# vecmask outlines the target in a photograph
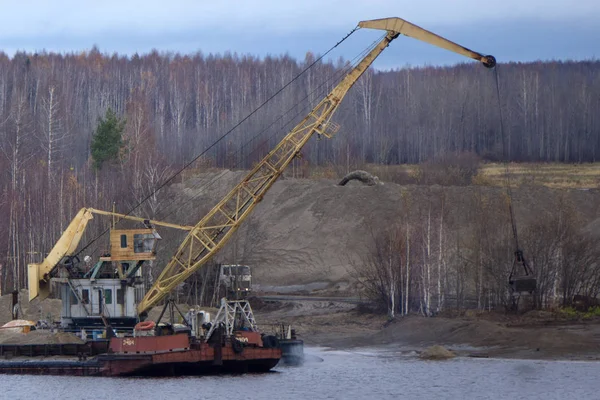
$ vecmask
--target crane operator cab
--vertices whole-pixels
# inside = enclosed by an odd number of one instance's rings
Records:
[[[111,254],[110,261],[133,260],[154,260],[156,256],[156,249],[157,243],[160,238],[155,229],[138,229],[116,230],[112,229],[110,233]]]
[[[513,293],[525,293],[523,292],[533,293],[536,289],[537,283],[536,279],[532,274],[530,267],[525,259],[521,250],[517,250],[515,253],[515,257],[510,275],[509,276],[509,285]],[[522,266],[523,273],[520,273],[519,269],[519,265]]]
[[[220,266],[219,281],[220,285],[224,286],[227,292],[227,297],[234,298],[244,298],[252,291],[252,276],[250,267],[246,265],[230,264],[224,264]]]

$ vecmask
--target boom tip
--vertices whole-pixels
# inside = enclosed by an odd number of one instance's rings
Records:
[[[496,65],[497,64],[496,59],[495,57],[491,55],[486,55],[488,56],[483,57],[481,61],[485,67],[490,68],[494,68]]]

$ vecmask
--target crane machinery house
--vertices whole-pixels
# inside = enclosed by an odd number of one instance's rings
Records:
[[[138,318],[136,308],[137,304],[144,296],[144,290],[142,276],[142,267],[146,261],[155,260],[157,242],[161,237],[154,229],[146,228],[144,229],[128,229],[110,230],[110,254],[100,257],[98,262],[90,268],[68,259],[65,268],[69,271],[69,275],[62,276],[62,272],[54,281],[58,288],[62,301],[61,326],[65,328],[69,327],[75,330],[80,328],[91,329],[104,326],[104,319],[108,320],[113,327],[130,326],[136,322]]]

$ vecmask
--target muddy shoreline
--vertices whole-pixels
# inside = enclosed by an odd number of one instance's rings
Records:
[[[390,322],[385,316],[360,312],[355,307],[342,303],[297,302],[282,304],[256,310],[257,318],[260,324],[265,326],[279,322],[293,325],[306,345],[342,349],[354,349],[362,347],[378,347],[395,351],[419,353],[432,345],[441,345],[464,357],[524,359],[600,361],[600,319],[580,320],[564,320],[551,313],[533,312],[528,315],[515,316],[498,313],[483,313],[471,316],[450,318],[436,317],[430,318],[414,315],[397,318]]]

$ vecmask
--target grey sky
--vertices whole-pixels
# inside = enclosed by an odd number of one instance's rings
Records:
[[[83,0],[27,1],[0,0],[0,49],[10,55],[19,50],[79,51],[88,49],[95,44],[104,52],[135,53],[154,49],[191,53],[201,51],[205,53],[229,51],[259,55],[288,53],[301,59],[307,51],[324,52],[354,27],[359,20],[395,16],[401,17],[475,50],[496,55],[501,61],[528,61],[540,59],[583,59],[600,57],[600,23],[600,0],[504,0],[500,1],[452,0],[267,0],[257,1],[121,0],[87,1]],[[446,52],[406,39],[396,52],[387,51],[379,64],[381,68],[408,64],[444,64],[463,60]],[[352,57],[378,37],[378,32],[358,31],[334,56]]]

